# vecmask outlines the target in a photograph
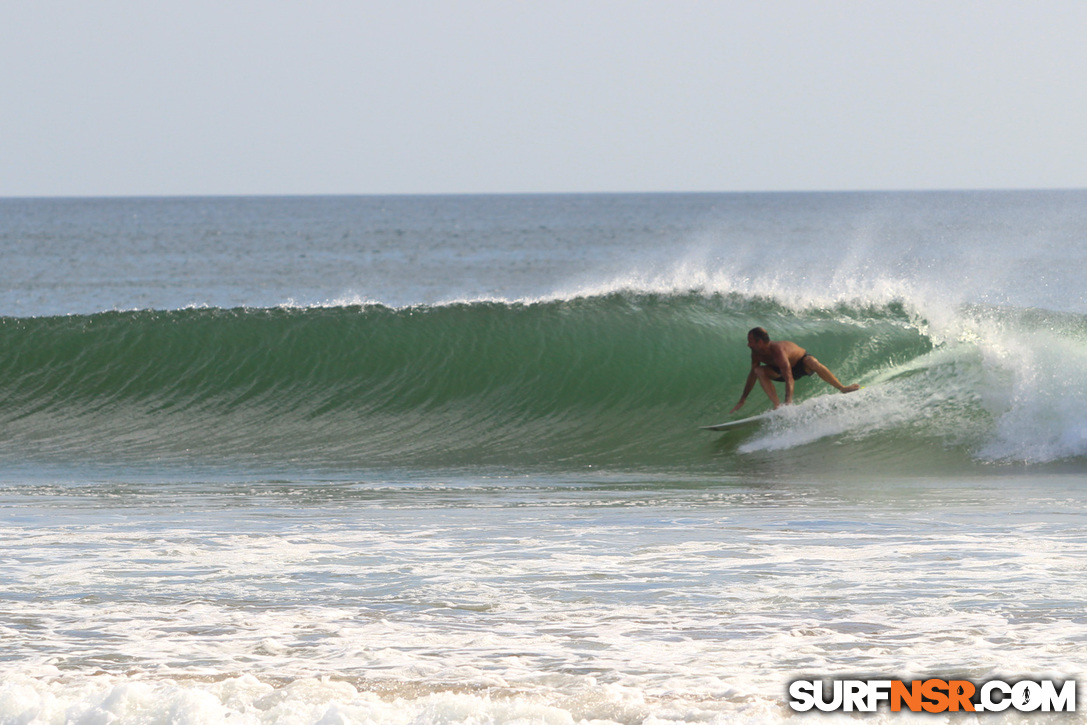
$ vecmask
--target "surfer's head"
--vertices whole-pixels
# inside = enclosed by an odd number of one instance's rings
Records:
[[[749,331],[747,338],[749,348],[760,347],[770,342],[770,338],[768,333],[763,327],[755,327]]]

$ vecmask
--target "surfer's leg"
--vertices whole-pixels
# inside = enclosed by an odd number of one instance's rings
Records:
[[[753,368],[753,370],[759,381],[762,388],[771,400],[774,410],[780,406],[780,402],[772,381],[771,372],[767,367],[761,365]]]
[[[844,393],[856,391],[861,387],[857,384],[853,384],[848,386],[843,385],[833,373],[825,366],[812,356],[808,355],[803,359],[806,369],[817,374],[820,378],[840,391]]]

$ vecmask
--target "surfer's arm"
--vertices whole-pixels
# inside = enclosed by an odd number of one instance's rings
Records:
[[[743,392],[739,401],[736,405],[729,413],[733,413],[740,409],[745,403],[748,396],[753,389],[757,379],[753,366],[745,384]]]

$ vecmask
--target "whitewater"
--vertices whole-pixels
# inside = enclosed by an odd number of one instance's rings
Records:
[[[0,723],[295,722],[760,722],[788,720],[787,683],[811,677],[1077,679],[1084,668],[1087,474],[1087,192],[1034,192],[0,200],[0,427]],[[797,382],[797,402],[761,427],[719,435],[698,428],[727,418],[748,373],[747,329],[798,342],[861,392],[843,396],[813,377]],[[770,408],[755,389],[743,414]],[[1015,714],[988,714],[984,721],[1017,721]],[[911,720],[884,709],[873,720]]]

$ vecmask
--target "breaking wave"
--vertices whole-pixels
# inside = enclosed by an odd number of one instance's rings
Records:
[[[972,464],[1037,463],[1081,459],[1087,452],[1087,390],[1074,382],[1087,378],[1087,320],[1080,315],[1008,308],[962,307],[937,327],[906,302],[847,303],[800,309],[752,294],[618,292],[538,302],[469,302],[395,308],[375,304],[305,308],[148,310],[37,318],[0,318],[0,416],[6,435],[0,453],[4,460],[186,461],[245,460],[370,467],[505,466],[727,467],[811,451],[813,443],[835,442],[840,455],[889,467],[917,467],[918,449]],[[797,383],[798,403],[763,428],[725,436],[698,431],[697,426],[720,421],[738,398],[750,363],[744,335],[757,324],[808,349],[843,379],[867,386],[862,392],[844,397],[813,377]],[[758,413],[768,406],[757,389],[743,412]]]

